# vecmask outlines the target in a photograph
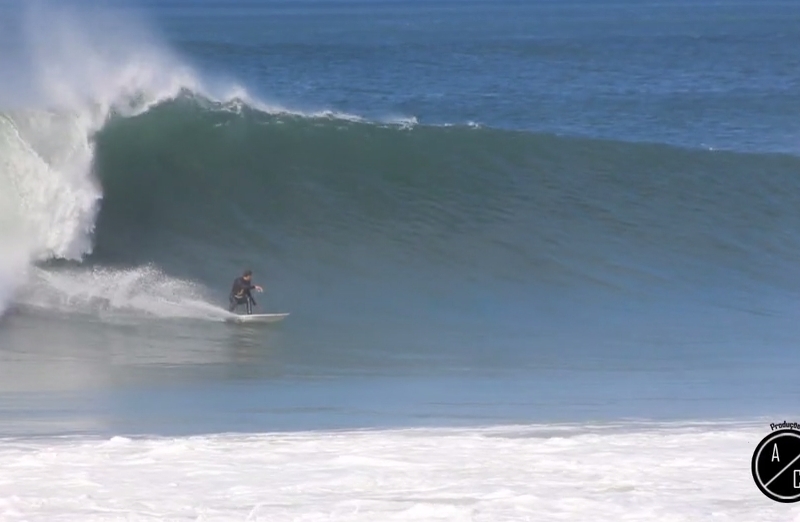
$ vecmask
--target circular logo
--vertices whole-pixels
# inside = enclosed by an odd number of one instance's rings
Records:
[[[777,502],[790,503],[800,501],[800,431],[789,429],[783,429],[771,433],[760,442],[753,455],[751,467],[754,480],[759,489],[768,497]]]

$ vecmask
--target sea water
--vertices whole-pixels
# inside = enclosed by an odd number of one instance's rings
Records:
[[[752,452],[774,422],[797,420],[800,253],[800,124],[796,118],[800,8],[788,2],[309,1],[172,2],[3,3],[0,11],[0,517],[7,520],[756,520],[800,520],[800,510],[772,502],[758,491],[749,472]],[[232,280],[248,267],[265,292],[255,295],[260,313],[291,312],[284,321],[268,325],[225,323],[227,296]]]

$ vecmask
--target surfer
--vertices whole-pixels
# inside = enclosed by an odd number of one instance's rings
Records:
[[[238,305],[246,304],[247,314],[252,314],[252,308],[256,303],[250,291],[254,289],[258,292],[262,292],[262,287],[251,284],[252,274],[251,270],[245,270],[242,276],[235,279],[231,290],[229,311],[233,312]]]

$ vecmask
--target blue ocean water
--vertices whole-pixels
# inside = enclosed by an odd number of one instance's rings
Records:
[[[0,111],[2,238],[0,346],[0,430],[5,434],[183,434],[357,427],[434,426],[642,419],[748,418],[786,415],[796,408],[800,236],[798,135],[800,11],[792,2],[533,2],[299,1],[76,3],[31,7],[14,1],[3,5]],[[274,326],[223,323],[230,282],[247,266],[266,289],[258,310],[292,314]]]

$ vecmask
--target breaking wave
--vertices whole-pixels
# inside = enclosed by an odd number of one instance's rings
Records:
[[[79,20],[64,9],[30,14],[19,35],[26,51],[0,60],[0,67],[13,72],[16,80],[0,90],[0,308],[15,299],[43,306],[96,302],[158,314],[208,314],[210,293],[225,291],[213,279],[258,259],[305,279],[353,274],[385,281],[402,272],[413,272],[420,286],[441,277],[502,280],[543,290],[591,285],[623,291],[646,288],[741,286],[797,291],[800,218],[800,160],[794,156],[680,149],[663,145],[585,139],[484,128],[475,125],[421,126],[414,119],[377,122],[331,111],[305,113],[268,105],[235,84],[205,79],[138,25],[127,20],[123,31],[113,20]],[[176,299],[183,307],[157,305]],[[90,22],[95,31],[81,31]]]

